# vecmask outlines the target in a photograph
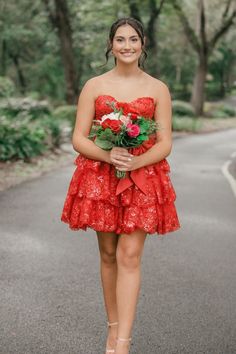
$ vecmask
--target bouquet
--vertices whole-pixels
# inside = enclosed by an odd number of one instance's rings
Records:
[[[118,147],[131,148],[140,146],[144,141],[148,140],[150,135],[157,131],[158,127],[156,122],[149,118],[146,118],[137,114],[136,112],[131,109],[127,112],[127,109],[121,106],[115,107],[114,101],[107,104],[111,105],[113,112],[102,116],[100,120],[94,120],[89,136],[89,138],[93,140],[96,145],[105,150],[111,150],[114,146]],[[116,176],[119,178],[123,178],[127,175],[125,171],[116,171]]]

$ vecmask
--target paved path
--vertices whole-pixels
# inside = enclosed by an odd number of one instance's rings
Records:
[[[180,231],[164,236],[150,236],[146,241],[142,264],[142,285],[133,334],[132,354],[236,354],[236,268],[235,262],[236,248],[236,200],[227,181],[221,171],[221,167],[235,149],[236,129],[204,135],[188,136],[175,140],[172,154],[169,160],[172,167],[172,178],[178,196],[177,205],[182,226]],[[0,354],[103,354],[106,326],[106,320],[99,277],[99,255],[94,231],[87,232],[72,232],[59,219],[63,201],[74,166],[72,165],[1,193],[0,204],[1,215],[0,260]]]

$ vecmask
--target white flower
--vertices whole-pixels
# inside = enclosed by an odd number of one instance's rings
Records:
[[[107,119],[115,120],[119,120],[120,113],[118,111],[117,113],[113,112],[102,116],[101,118],[101,122],[102,122]]]
[[[119,118],[122,123],[126,126],[127,126],[127,124],[131,123],[131,120],[129,116],[121,115]]]

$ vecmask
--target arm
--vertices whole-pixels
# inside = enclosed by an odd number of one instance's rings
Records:
[[[128,171],[134,170],[142,167],[156,163],[164,159],[170,154],[172,146],[172,109],[171,98],[169,90],[167,86],[163,83],[160,84],[162,85],[158,85],[158,100],[155,111],[154,115],[155,121],[159,124],[160,130],[157,131],[157,142],[151,148],[141,155],[137,156],[133,156],[132,161],[118,167],[119,170]]]
[[[156,144],[151,147],[150,149],[140,156],[138,163],[139,167],[137,168],[156,163],[162,160],[167,157],[170,153],[172,148],[172,109],[171,98],[169,90],[167,86],[163,82],[159,90],[158,101],[156,107],[154,115],[155,121],[159,124],[160,130],[157,131],[157,140]]]
[[[82,154],[88,158],[96,160],[103,161],[110,163],[110,152],[103,150],[94,144],[88,137],[92,124],[94,118],[95,110],[94,106],[95,96],[95,89],[97,84],[95,79],[91,79],[86,82],[80,94],[78,102],[76,120],[74,129],[72,137],[72,143],[74,150]]]

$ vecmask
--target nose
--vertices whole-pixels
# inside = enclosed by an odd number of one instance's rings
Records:
[[[125,49],[130,49],[130,43],[128,39],[125,41],[124,48]]]

